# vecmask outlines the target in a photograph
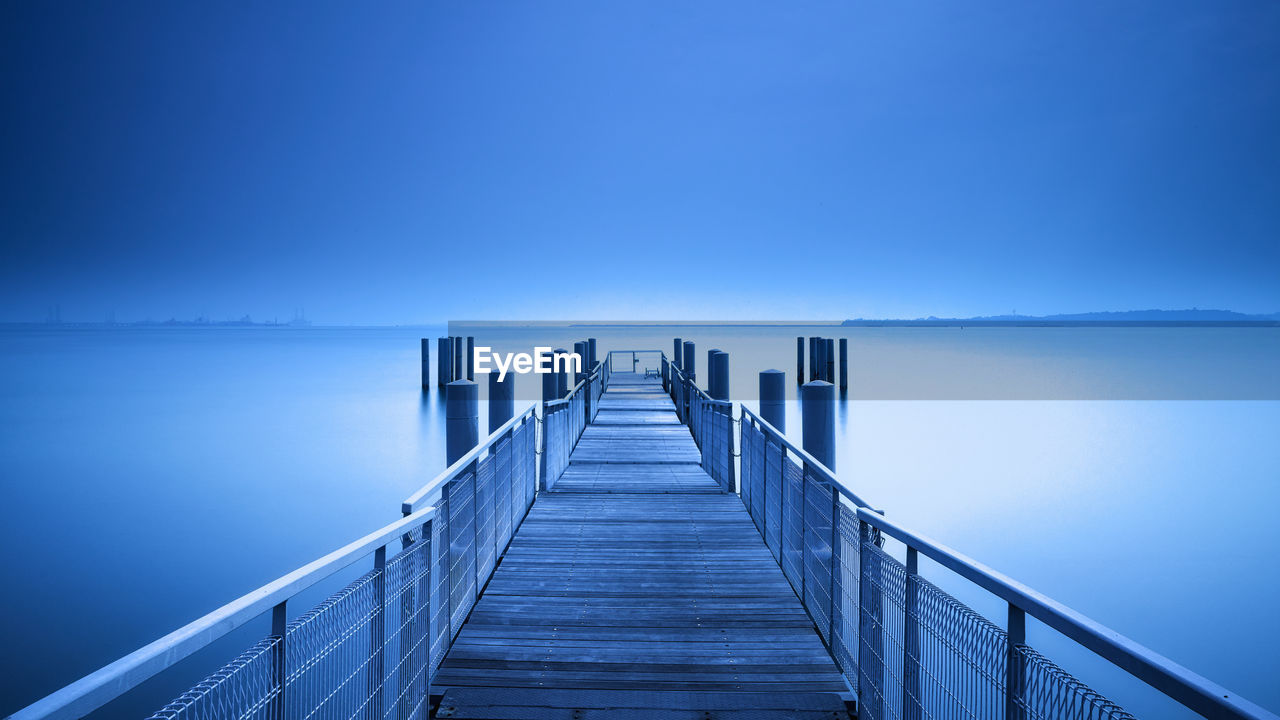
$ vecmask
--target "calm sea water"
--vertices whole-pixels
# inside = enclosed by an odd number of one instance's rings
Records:
[[[986,563],[1273,709],[1280,709],[1280,618],[1277,613],[1280,476],[1280,333],[1273,329],[1126,329],[680,328],[679,333],[698,342],[700,369],[711,346],[731,352],[733,397],[755,408],[755,372],[773,366],[795,375],[795,335],[820,334],[851,339],[853,388],[838,406],[837,471],[890,516]],[[0,587],[0,713],[7,713],[259,585],[398,517],[399,501],[444,468],[443,406],[438,393],[419,391],[418,338],[444,334],[444,328],[392,329],[303,329],[0,330],[0,474],[2,505]],[[106,716],[136,716],[151,711],[266,632],[255,624],[107,709]],[[671,329],[490,329],[494,346],[565,345],[590,333],[602,348],[671,348]],[[1166,710],[1140,688],[1033,626],[1030,640],[1110,694],[1158,717]],[[925,567],[925,572],[998,621],[1001,606]],[[787,428],[799,438],[799,410],[791,404]],[[521,381],[518,397],[530,401],[538,385]],[[638,355],[636,367],[656,366],[656,356]]]

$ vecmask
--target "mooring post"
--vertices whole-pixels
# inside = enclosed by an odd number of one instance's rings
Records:
[[[828,382],[834,384],[836,380],[835,373],[835,340],[832,338],[825,338],[824,359],[826,366],[826,376],[824,379]]]
[[[559,399],[557,395],[558,381],[552,367],[551,369],[541,375],[542,379],[542,401],[544,405],[543,412],[543,417],[545,421],[545,404],[552,401]],[[547,352],[543,352],[539,354],[538,363],[539,367],[546,367],[547,358],[550,356],[550,362],[554,364],[554,356]]]
[[[695,355],[696,349],[694,341],[683,341],[683,351],[682,355],[683,363],[682,367],[687,378],[691,381],[695,380],[696,376],[696,357]]]
[[[722,352],[718,349],[709,349],[707,352],[706,377],[706,392],[713,397],[713,387],[715,382],[716,372],[712,359],[716,354]]]
[[[803,384],[804,380],[804,364],[805,360],[804,343],[804,337],[798,335],[796,348],[797,356],[797,384]]]
[[[488,407],[489,421],[488,425],[490,435],[514,416],[514,374],[508,373],[504,379],[499,381],[500,373],[493,371],[488,374]]]
[[[584,341],[579,341],[574,343],[574,353],[580,358],[580,364],[577,371],[574,375],[573,384],[575,385],[586,377],[588,371],[590,366],[588,360],[589,355],[588,342]]]
[[[453,380],[452,375],[452,338],[448,337],[440,337],[437,341],[437,383],[438,387],[443,388]]]
[[[447,465],[451,466],[459,459],[476,446],[479,440],[478,429],[478,386],[471,380],[458,380],[450,383],[446,389],[446,445]]]
[[[842,392],[848,389],[848,343],[847,338],[839,338],[839,388]]]
[[[475,338],[469,335],[466,340],[466,379],[474,382],[474,352]]]
[[[674,338],[674,347],[672,360],[677,368],[683,370],[682,349],[682,339],[677,337],[678,338]]]
[[[463,338],[460,336],[453,336],[453,342],[454,357],[452,370],[453,370],[452,380],[456,380],[463,379],[464,366],[463,365],[463,353],[464,355]]]
[[[709,372],[712,379],[709,394],[716,400],[729,401],[729,353],[717,350],[709,360]]]
[[[759,372],[760,413],[762,418],[780,432],[785,432],[785,372],[774,369]]]
[[[569,389],[568,360],[567,356],[568,352],[563,348],[556,348],[553,352],[553,367],[557,385],[557,399],[563,399],[568,393]]]
[[[809,366],[808,381],[810,382],[818,380],[818,361],[817,338],[812,336],[808,338],[809,360]]]
[[[430,343],[428,338],[421,338],[420,348],[421,347],[420,355],[421,363],[421,385],[423,390],[429,390],[430,386]]]
[[[587,338],[587,356],[585,359],[587,372],[594,371],[597,361],[597,338]]]
[[[802,386],[800,395],[802,415],[802,448],[832,472],[835,468],[835,386],[825,381],[813,381]]]

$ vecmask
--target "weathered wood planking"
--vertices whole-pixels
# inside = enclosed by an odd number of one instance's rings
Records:
[[[615,379],[602,399],[596,423],[586,429],[554,491],[540,494],[436,675],[434,686],[445,690],[438,716],[465,718],[649,718],[846,717],[840,695],[848,689],[812,624],[736,495],[725,494],[698,465],[700,453],[655,380]]]

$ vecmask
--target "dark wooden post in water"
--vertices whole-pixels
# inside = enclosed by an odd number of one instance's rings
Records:
[[[797,373],[796,375],[798,384],[803,384],[804,380],[804,340],[803,336],[798,336],[796,349],[797,355]]]
[[[847,338],[839,338],[839,389],[845,392],[848,388],[848,343]]]
[[[556,370],[555,374],[557,386],[557,399],[563,399],[568,393],[569,389],[569,380],[568,369],[565,364],[565,360],[557,360],[562,356],[567,355],[567,351],[563,348],[556,348],[553,352],[553,365]]]
[[[446,445],[447,465],[451,465],[477,445],[479,439],[478,430],[478,386],[471,380],[457,380],[449,384],[446,389]]]
[[[421,338],[420,348],[421,347],[420,357],[421,363],[421,385],[423,390],[429,390],[430,386],[430,343],[428,338]]]
[[[692,381],[696,378],[696,359],[695,354],[696,350],[694,341],[683,341],[683,356],[682,354],[683,363],[682,368],[687,378]]]
[[[464,368],[463,361],[463,338],[459,336],[453,336],[453,345],[454,355],[452,380],[456,380],[463,379]]]
[[[466,353],[467,357],[465,363],[467,380],[474,381],[474,345],[475,338],[471,336],[466,337]]]
[[[824,339],[824,351],[823,355],[825,364],[825,374],[824,381],[834,384],[836,380],[835,375],[835,354],[834,349],[835,345],[833,337]]]
[[[682,351],[683,347],[682,343],[682,339],[677,337],[673,340],[674,347],[672,361],[678,369],[683,370],[683,366]]]
[[[452,337],[440,337],[437,341],[438,358],[437,365],[437,383],[438,387],[443,388],[454,379],[452,375],[453,360]]]
[[[706,392],[714,398],[713,389],[716,375],[716,370],[713,364],[713,358],[716,354],[722,352],[718,349],[710,349],[707,351],[706,378]]]
[[[725,401],[729,400],[729,354],[719,350],[715,350],[710,357],[708,370],[709,376],[709,394],[713,399]]]
[[[490,435],[514,416],[514,377],[510,372],[503,380],[499,382],[500,372],[488,372],[488,409],[489,421],[488,425]]]
[[[545,421],[545,404],[558,399],[557,392],[558,382],[555,373],[548,369],[548,371],[542,374],[542,388],[543,418]],[[545,367],[549,353],[544,352],[539,355],[538,362],[539,366]],[[554,363],[554,355],[550,355],[550,362]]]
[[[586,363],[586,369],[588,373],[593,371],[597,363],[597,342],[596,338],[587,338],[587,357],[584,359]]]
[[[580,364],[573,378],[573,386],[585,379],[589,371],[590,365],[588,361],[589,353],[589,343],[586,341],[579,341],[574,343],[574,351],[580,359]]]
[[[815,381],[802,385],[800,394],[802,415],[802,448],[831,471],[835,469],[835,386],[825,381]]]
[[[781,432],[785,432],[785,372],[771,369],[759,373],[760,414],[765,421]]]
[[[818,357],[817,342],[818,338],[812,336],[808,338],[809,362],[808,382],[819,380],[818,373]]]

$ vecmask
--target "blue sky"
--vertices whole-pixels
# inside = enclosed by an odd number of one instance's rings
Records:
[[[67,319],[287,316],[298,306],[319,322],[402,323],[464,318],[620,318],[779,319],[1040,313],[1192,306],[1275,313],[1280,302],[1280,5],[1269,1],[1052,2],[918,3],[304,3],[7,3],[0,12],[0,234],[0,320],[40,320],[56,302]]]

